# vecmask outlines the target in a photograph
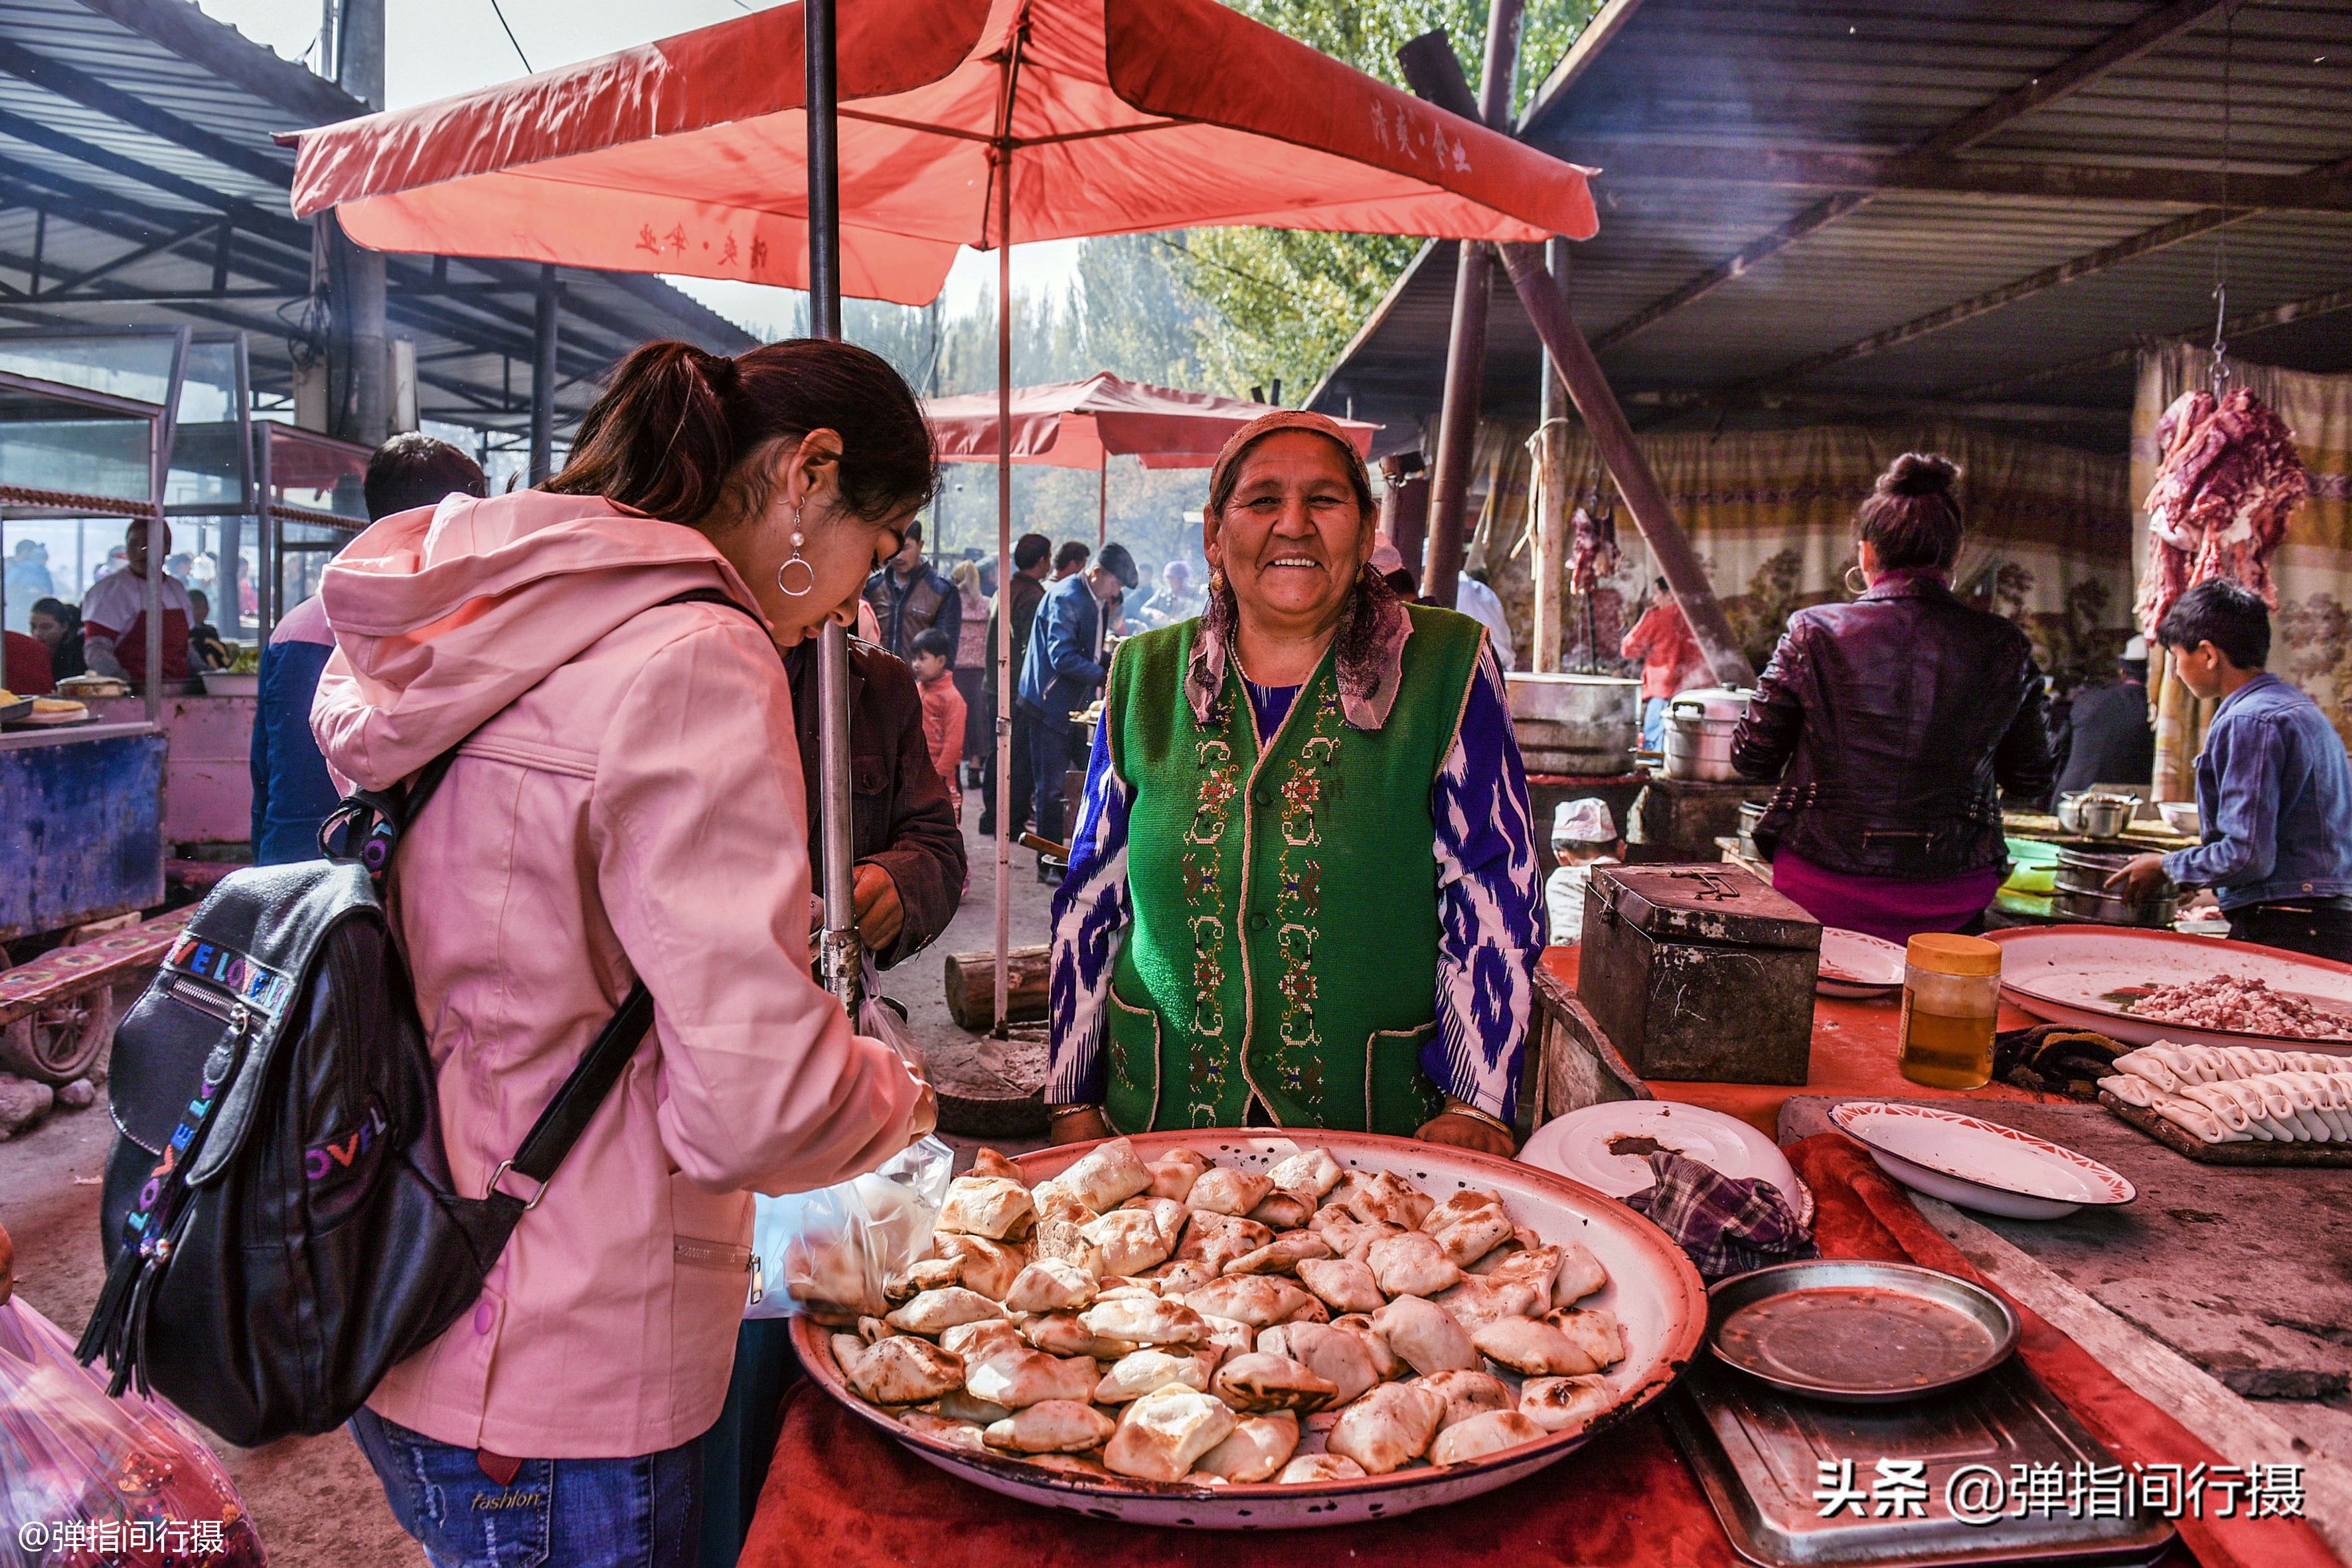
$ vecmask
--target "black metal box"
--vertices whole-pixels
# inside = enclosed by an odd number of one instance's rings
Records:
[[[1595,869],[1586,906],[1579,973],[1579,997],[1629,1065],[1644,1078],[1798,1085],[1807,1082],[1821,923],[1742,868],[1726,864],[1609,866]]]

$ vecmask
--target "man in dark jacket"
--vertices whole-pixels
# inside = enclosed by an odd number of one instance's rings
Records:
[[[952,645],[960,639],[962,607],[961,595],[951,582],[926,562],[921,524],[916,521],[906,529],[900,552],[868,579],[863,596],[877,616],[881,647],[901,660],[911,659],[913,640],[921,631],[935,626],[944,630]]]
[[[2147,640],[2135,635],[2117,661],[2117,680],[2079,691],[2056,728],[2053,742],[2061,768],[2055,787],[2056,795],[2088,789],[2098,784],[2149,784],[2154,772],[2154,734],[2148,721]]]
[[[1013,572],[991,615],[984,688],[991,734],[1000,703],[995,647],[1005,600],[1009,597],[1013,618],[1009,664],[1016,692],[1024,664],[1037,608],[1045,595],[1045,580],[1049,571],[1050,540],[1034,531],[1021,536],[1013,549]],[[1031,785],[1026,719],[1016,704],[1013,716],[1011,754],[1012,832],[1016,837],[1029,824]],[[977,829],[983,838],[994,836],[996,802],[995,746],[989,746],[983,774],[983,811]]]
[[[1015,713],[1026,712],[1031,721],[1031,763],[1037,833],[1056,841],[1064,835],[1065,775],[1078,759],[1073,742],[1078,730],[1068,715],[1087,707],[1098,693],[1107,676],[1106,634],[1121,595],[1139,576],[1127,550],[1112,542],[1086,571],[1054,584],[1041,604],[1016,696]]]
[[[893,967],[936,940],[960,907],[968,868],[965,848],[946,786],[931,762],[924,733],[920,693],[907,665],[871,644],[852,638],[848,670],[856,908],[860,937],[880,968]],[[803,774],[809,789],[809,851],[813,867],[822,865],[818,714],[814,642],[797,644],[785,657]]]

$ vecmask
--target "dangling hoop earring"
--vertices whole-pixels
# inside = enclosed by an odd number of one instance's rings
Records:
[[[1866,592],[1870,585],[1866,575],[1863,575],[1861,567],[1857,564],[1847,568],[1843,580],[1849,595],[1857,598]]]
[[[776,577],[778,590],[788,596],[796,598],[807,595],[816,584],[814,568],[801,554],[804,541],[803,527],[803,508],[795,505],[793,531],[790,538],[793,554],[778,567]],[[787,579],[787,574],[793,565],[801,566],[804,578],[800,586],[794,586]]]

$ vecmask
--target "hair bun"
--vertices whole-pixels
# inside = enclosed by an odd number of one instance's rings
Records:
[[[1875,488],[1879,493],[1907,497],[1949,496],[1960,471],[1957,465],[1939,455],[1915,453],[1902,454],[1878,479]]]

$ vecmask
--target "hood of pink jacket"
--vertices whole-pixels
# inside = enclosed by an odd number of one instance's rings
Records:
[[[705,537],[690,528],[646,517],[596,498],[525,490],[487,499],[453,495],[439,505],[385,517],[359,536],[324,572],[320,596],[338,645],[313,702],[312,725],[325,759],[335,773],[364,788],[382,789],[413,773],[622,624],[667,599],[698,590],[720,589],[757,617],[756,603],[732,568]]]

